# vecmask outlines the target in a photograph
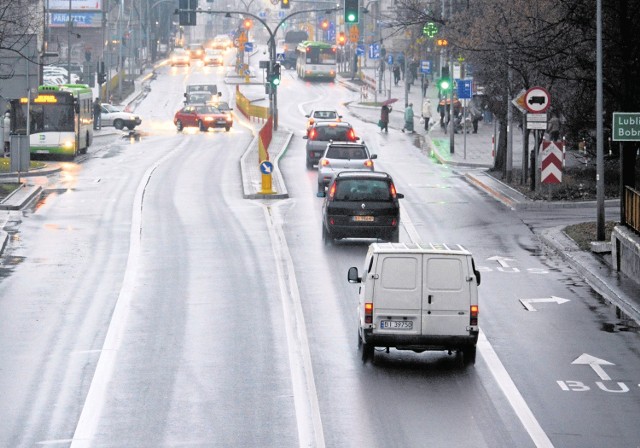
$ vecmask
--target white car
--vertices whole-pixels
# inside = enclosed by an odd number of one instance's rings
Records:
[[[132,130],[137,126],[141,124],[141,119],[138,115],[124,111],[121,109],[108,103],[101,103],[101,126],[112,126],[119,130],[123,129],[125,127],[130,130]]]

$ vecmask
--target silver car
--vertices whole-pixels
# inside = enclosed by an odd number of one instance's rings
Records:
[[[129,130],[133,130],[137,126],[141,124],[141,119],[139,115],[125,111],[120,108],[107,103],[101,103],[101,126],[107,127],[108,126],[112,126],[121,131],[126,126]]]
[[[339,143],[329,143],[318,165],[318,193],[323,193],[325,189],[332,181],[339,172],[347,170],[350,171],[358,170],[367,171],[374,171],[374,164],[373,160],[377,158],[377,154],[370,154],[367,146],[363,143],[357,143],[341,142]]]

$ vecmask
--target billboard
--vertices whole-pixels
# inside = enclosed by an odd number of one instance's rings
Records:
[[[71,17],[73,21],[73,26],[76,28],[93,28],[102,26],[102,12],[72,12]],[[49,15],[49,27],[54,28],[66,27],[68,23],[68,19],[69,15],[68,12],[51,12]]]
[[[102,0],[48,0],[48,4],[47,9],[50,10],[84,10],[102,10]]]

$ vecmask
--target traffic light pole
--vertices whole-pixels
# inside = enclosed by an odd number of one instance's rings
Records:
[[[337,7],[329,9],[317,9],[298,11],[292,13],[283,18],[277,25],[273,31],[263,19],[256,15],[245,11],[221,11],[203,10],[200,8],[194,10],[182,9],[176,9],[174,13],[189,12],[213,14],[237,14],[251,17],[262,24],[268,32],[270,37],[268,42],[269,52],[269,67],[274,67],[276,63],[276,41],[275,36],[280,27],[290,18],[296,15],[315,12],[324,12],[328,13],[341,9]],[[277,88],[271,87],[269,95],[270,105],[270,114],[273,119],[273,130],[278,130]]]

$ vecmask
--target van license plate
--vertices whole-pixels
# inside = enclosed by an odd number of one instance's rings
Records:
[[[381,329],[393,329],[408,330],[412,330],[413,326],[413,321],[394,321],[384,320],[380,322]]]
[[[372,222],[375,220],[374,216],[353,216],[353,221],[360,222]]]

